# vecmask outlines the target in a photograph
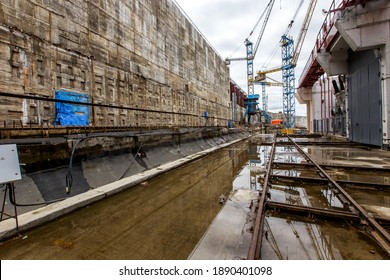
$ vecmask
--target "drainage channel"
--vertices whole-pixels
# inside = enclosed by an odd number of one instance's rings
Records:
[[[267,169],[258,203],[254,232],[249,250],[248,259],[287,259],[291,258],[306,259],[337,259],[352,258],[373,259],[390,258],[390,239],[389,234],[390,216],[382,215],[369,210],[376,204],[375,197],[383,197],[385,201],[389,199],[390,185],[386,184],[390,171],[385,168],[351,165],[334,165],[328,164],[320,165],[307,153],[310,149],[300,147],[306,145],[324,147],[323,141],[305,141],[300,139],[296,142],[290,136],[278,141],[275,135],[272,144],[272,149],[268,158]],[[363,252],[360,256],[352,252],[355,245],[350,241],[362,239],[364,235],[375,241],[375,244],[363,245]],[[349,236],[349,240],[341,241],[331,237],[333,234]],[[369,200],[368,204],[361,205],[351,196],[358,197],[359,201]],[[338,144],[334,142],[333,146],[340,147],[348,146],[344,143]],[[354,180],[332,179],[347,177]],[[377,179],[378,174],[383,179]],[[338,248],[343,248],[343,254]],[[359,173],[358,177],[352,172]],[[364,178],[363,173],[369,175]],[[342,170],[342,176],[338,174]]]
[[[243,141],[218,151],[103,200],[62,217],[34,229],[24,232],[20,238],[10,239],[0,244],[0,256],[1,260],[12,259],[41,259],[45,260],[56,259],[81,259],[113,260],[134,259],[146,260],[153,259],[162,260],[187,259],[190,254],[224,205],[220,201],[221,196],[228,197],[232,189],[232,182],[235,175],[247,160],[247,142]]]

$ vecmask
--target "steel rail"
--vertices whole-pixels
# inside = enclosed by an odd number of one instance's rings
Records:
[[[312,215],[325,217],[329,218],[340,219],[355,221],[359,221],[361,220],[360,216],[356,213],[333,209],[320,208],[304,206],[300,205],[294,205],[286,203],[270,201],[266,201],[266,210],[270,210],[286,212],[293,214],[301,214],[303,213],[308,215]],[[374,215],[375,219],[379,222],[383,224],[390,224],[390,218],[385,217],[378,215]]]
[[[287,182],[295,181],[313,183],[326,185],[328,182],[328,180],[324,178],[301,177],[294,176],[280,175],[271,175],[271,180],[276,181],[289,181]],[[334,180],[339,184],[346,185],[367,186],[365,187],[376,188],[386,189],[388,190],[390,189],[390,185],[380,184],[381,183],[363,182],[359,181],[339,180]]]
[[[263,232],[264,228],[265,208],[265,204],[269,188],[268,184],[271,173],[272,167],[272,163],[274,158],[276,147],[276,135],[274,135],[273,145],[271,150],[269,160],[267,164],[267,169],[260,198],[259,200],[256,218],[255,221],[253,233],[248,254],[248,259],[253,260],[257,260],[261,259],[261,251]]]
[[[288,139],[292,142],[298,151],[318,169],[328,180],[333,186],[337,188],[340,193],[347,199],[360,214],[363,223],[366,222],[375,230],[371,232],[372,235],[375,239],[381,246],[390,256],[390,235],[376,220],[345,191],[323,168],[319,165],[304,151],[302,149],[297,143],[292,140],[292,138],[287,135]]]
[[[346,146],[344,145],[353,146],[357,146],[360,144],[346,142],[332,141],[333,142],[325,141],[302,141],[297,143],[301,144],[299,145],[308,146],[314,146],[318,145],[325,146]],[[277,144],[280,145],[288,146],[292,146],[293,144],[289,142],[278,141]]]
[[[358,166],[338,165],[333,165],[321,164],[321,166],[325,169],[337,169],[356,170],[370,172],[389,172],[390,174],[390,169],[388,168],[380,168],[365,166]],[[312,164],[308,163],[293,163],[279,162],[275,162],[273,163],[274,169],[281,169],[285,168],[296,169],[305,169],[312,166]]]
[[[314,133],[310,134],[289,134],[291,137],[296,138],[320,138],[324,135],[323,134],[317,133]],[[285,138],[285,135],[277,135],[277,138]]]
[[[355,213],[345,211],[330,209],[321,208],[304,206],[300,205],[294,205],[290,204],[271,201],[267,201],[266,205],[266,209],[281,210],[292,213],[297,214],[303,214],[321,216],[323,217],[339,219],[345,219],[355,221],[359,221],[360,217]]]

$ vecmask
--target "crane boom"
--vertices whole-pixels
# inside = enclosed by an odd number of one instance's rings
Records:
[[[288,34],[290,31],[294,22],[295,22],[297,16],[303,4],[304,0],[301,0],[301,1],[296,11],[295,12],[295,13],[286,30],[283,34],[288,35]]]
[[[253,60],[255,56],[259,46],[266,27],[269,18],[274,5],[275,0],[270,0],[266,7],[249,36],[245,41],[246,46],[249,39],[249,38],[257,27],[262,18],[266,15],[260,32],[256,42],[255,47],[252,52],[252,55],[250,56],[238,58],[227,58],[224,60],[228,63],[232,61],[236,61]]]
[[[309,25],[315,9],[317,2],[317,0],[311,0],[305,17],[299,36],[296,45],[295,50],[292,57],[292,65],[296,65],[303,45],[305,37],[307,33]]]
[[[302,27],[300,31],[298,39],[292,55],[292,65],[295,67],[299,57],[308,29],[312,17],[317,3],[317,0],[310,0],[310,3],[307,11],[305,17]],[[267,77],[264,75],[271,73],[277,72],[282,70],[283,68],[282,66],[278,66],[276,67],[270,68],[266,70],[261,70],[257,72],[257,76],[255,78],[256,81],[260,81],[265,79]],[[285,37],[289,32],[293,23],[294,23],[296,16],[304,0],[302,0],[298,8],[285,33],[284,34]]]
[[[247,57],[242,57],[240,58],[226,58],[225,62],[226,61],[228,62],[233,61],[244,61],[248,59]]]
[[[280,66],[276,67],[270,68],[266,70],[261,70],[257,72],[257,76],[255,78],[256,81],[261,81],[265,79],[266,79],[266,74],[277,72],[282,70],[282,66]]]
[[[270,1],[267,6],[265,10],[266,12],[267,10],[266,16],[263,23],[262,27],[256,42],[253,54],[253,56],[256,56],[257,51],[264,33],[269,18],[275,2],[275,0],[270,0]]]
[[[282,87],[283,85],[284,84],[280,82],[280,83],[273,82],[263,81],[261,82],[255,82],[255,84],[263,85],[271,87],[273,86],[278,87]]]
[[[258,71],[255,79],[255,83],[262,84],[263,88],[263,107],[267,109],[267,104],[264,104],[267,100],[265,90],[265,86],[268,85],[266,74],[275,72],[282,71],[283,83],[283,111],[285,118],[286,127],[288,128],[295,127],[295,69],[303,44],[312,17],[318,0],[310,0],[309,6],[297,40],[296,46],[294,49],[294,41],[288,34],[302,5],[304,0],[301,0],[298,8],[286,30],[286,31],[282,36],[281,45],[282,43],[282,66],[272,68],[266,70]]]

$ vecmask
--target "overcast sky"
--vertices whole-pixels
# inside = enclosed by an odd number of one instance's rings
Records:
[[[175,0],[216,50],[222,58],[231,57],[246,57],[246,51],[244,43],[268,4],[270,0]],[[281,36],[285,31],[299,5],[302,0],[276,0],[254,62],[254,71],[256,72],[264,68],[276,67],[281,65],[281,48],[278,47]],[[316,37],[325,18],[322,9],[328,10],[333,0],[319,0],[316,7],[299,59],[296,69],[296,86],[309,56],[314,47]],[[231,62],[230,67],[231,78],[247,92],[246,61],[240,62]],[[268,107],[270,112],[277,112],[282,111],[282,87],[267,87],[269,98]],[[309,4],[309,0],[305,0],[289,34],[296,40],[298,36]],[[263,18],[258,27],[249,39],[255,44],[264,20]],[[296,115],[306,115],[306,107],[296,102]],[[280,72],[268,76],[281,82],[283,77]],[[255,93],[261,94],[261,86],[255,86]]]

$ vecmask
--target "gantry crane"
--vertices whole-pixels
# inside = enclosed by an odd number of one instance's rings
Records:
[[[268,95],[266,92],[266,86],[271,87],[271,86],[275,86],[282,87],[283,85],[283,83],[282,83],[270,78],[271,77],[267,77],[268,79],[272,81],[273,82],[270,82],[265,79],[261,81],[255,81],[254,84],[257,84],[262,86],[262,115],[264,118],[266,123],[270,123],[271,121],[271,117],[268,113]]]
[[[254,78],[253,61],[255,57],[263,35],[269,18],[274,5],[275,0],[270,0],[260,18],[257,22],[254,28],[250,34],[251,36],[265,14],[265,18],[261,29],[254,48],[253,49],[253,44],[248,38],[245,40],[245,44],[247,53],[247,57],[237,58],[226,58],[226,61],[229,65],[231,61],[242,61],[247,60],[247,73],[248,91],[248,95],[246,103],[246,114],[248,117],[248,123],[250,123],[251,115],[259,115],[261,111],[259,108],[258,103],[259,95],[254,95]]]
[[[283,112],[285,116],[285,124],[287,128],[295,127],[295,69],[303,44],[313,14],[318,0],[310,0],[309,6],[301,29],[298,38],[295,48],[293,39],[288,34],[298,12],[296,12],[286,31],[282,36],[281,42],[282,50],[282,66],[271,68],[267,70],[257,72],[256,81],[260,83],[266,79],[266,74],[282,71],[283,83]],[[303,1],[302,0],[298,10]]]

